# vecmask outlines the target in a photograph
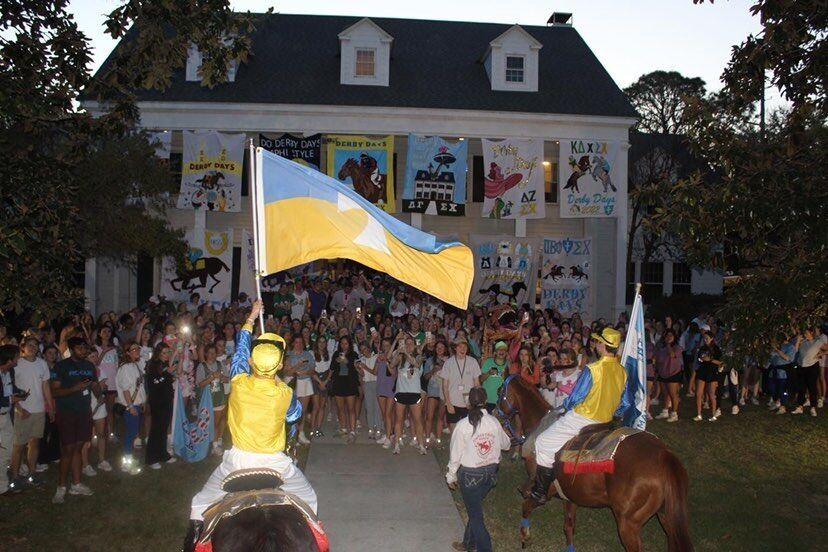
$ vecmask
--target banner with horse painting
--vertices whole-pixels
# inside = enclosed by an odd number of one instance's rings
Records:
[[[189,229],[185,237],[189,247],[183,267],[178,271],[173,259],[165,258],[162,262],[161,295],[173,300],[187,300],[192,293],[198,293],[203,301],[216,305],[220,305],[230,301],[231,290],[233,235],[232,230],[222,231],[204,230],[203,236],[195,237],[193,229]]]
[[[591,237],[577,238],[565,237],[567,238],[544,238],[541,254],[541,304],[543,308],[552,308],[564,315],[570,315],[576,312],[591,314],[591,281],[593,277],[592,252]]]
[[[296,136],[286,133],[277,138],[270,138],[262,134],[259,135],[259,143],[261,147],[280,156],[310,167],[320,171],[321,163],[321,150],[322,134],[316,134],[304,137]]]
[[[506,219],[526,219],[545,218],[545,189],[543,165],[543,139],[506,139],[498,141],[482,139],[484,166],[484,198],[482,212],[483,218]]]
[[[617,186],[622,177],[617,170],[617,164],[620,147],[617,142],[582,140],[560,140],[560,160],[559,164],[561,192],[559,201],[560,205],[560,217],[565,218],[581,218],[616,217]]]
[[[394,154],[394,136],[389,136],[374,138],[363,136],[333,136],[327,140],[327,174],[347,184],[367,200],[389,213],[395,213],[394,178],[393,158]]]
[[[534,306],[536,302],[537,268],[537,238],[519,238],[512,236],[496,236],[470,235],[470,246],[474,254],[475,276],[471,293],[470,304],[489,307],[499,304],[510,303],[521,305],[527,303]]]
[[[177,205],[178,209],[204,209],[221,212],[236,212],[240,211],[243,160],[245,135],[241,133],[229,134],[212,131],[183,131],[183,155],[181,184]]]
[[[464,216],[465,208],[468,142],[464,140],[449,142],[437,136],[425,136],[409,134],[407,148],[405,182],[403,193],[402,210],[406,212],[413,212],[433,215]]]

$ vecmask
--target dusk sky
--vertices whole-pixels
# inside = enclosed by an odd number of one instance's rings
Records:
[[[289,0],[276,3],[258,0],[238,0],[231,2],[235,10],[261,12],[272,6],[280,13],[342,15],[491,22],[530,25],[544,25],[552,11],[572,12],[574,25],[620,87],[627,86],[643,74],[655,70],[675,70],[687,76],[698,76],[704,79],[709,89],[716,90],[721,86],[719,77],[730,56],[731,48],[759,29],[758,19],[751,17],[748,8],[754,2],[747,0],[719,0],[714,4],[693,5],[692,0],[559,0],[550,2],[534,0],[495,1],[491,0],[419,0],[415,2],[364,0],[357,1]],[[113,0],[75,0],[70,6],[81,28],[92,39],[96,69],[113,47],[114,41],[104,34],[102,25],[104,14],[120,4]],[[771,105],[780,103],[774,90],[768,92]],[[544,55],[555,55],[552,51],[543,50]]]

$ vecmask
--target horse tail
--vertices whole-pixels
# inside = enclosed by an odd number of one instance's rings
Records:
[[[688,477],[686,470],[678,458],[671,451],[665,451],[663,456],[666,469],[666,478],[665,499],[659,515],[663,527],[667,536],[669,552],[693,552],[693,547],[689,530],[689,517],[687,509]]]

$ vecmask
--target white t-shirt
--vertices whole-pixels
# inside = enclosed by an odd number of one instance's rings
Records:
[[[318,361],[316,361],[315,370],[317,374],[322,374],[327,372],[330,368],[331,361],[329,357],[327,360],[323,359]]]
[[[446,360],[440,373],[440,377],[447,382],[449,393],[449,400],[453,406],[464,408],[468,406],[468,395],[470,391],[477,383],[481,374],[481,370],[477,360],[467,354],[463,360],[458,361],[457,356],[452,356]]]
[[[554,391],[554,398],[551,404],[552,408],[558,408],[562,406],[564,402],[570,395],[581,372],[579,369],[574,369],[570,375],[564,374],[565,370],[557,370],[552,373],[553,380],[557,385]]]
[[[29,361],[21,356],[18,361],[14,371],[14,385],[20,389],[29,392],[29,396],[23,401],[19,403],[22,408],[31,413],[41,413],[45,411],[45,401],[43,391],[42,382],[50,380],[50,373],[47,362],[41,358],[37,358],[33,361]]]
[[[408,313],[408,309],[404,301],[399,301],[395,299],[391,301],[389,311],[392,317],[400,317],[404,316]]]
[[[399,367],[397,372],[396,389],[397,393],[412,393],[421,394],[421,384],[420,379],[423,369],[422,365],[413,368],[409,362],[405,360]]]
[[[801,366],[805,367],[815,365],[819,360],[819,355],[821,348],[826,342],[828,338],[825,334],[823,334],[809,341],[803,340],[801,343],[798,351],[800,360]]]
[[[375,366],[377,358],[377,355],[372,355],[368,357],[360,356],[359,361],[366,365],[369,368],[373,370]],[[371,373],[366,370],[363,374],[361,378],[363,382],[372,382],[377,381],[376,375]]]
[[[307,291],[303,289],[301,293],[293,292],[294,299],[291,308],[291,318],[301,320],[305,313],[308,301],[308,295]]]
[[[499,463],[502,450],[508,450],[511,445],[510,439],[497,419],[484,411],[476,432],[467,417],[457,423],[451,437],[450,450],[450,457],[446,477],[447,483],[454,483],[457,479],[456,475],[460,465],[472,469]]]
[[[132,405],[142,405],[146,400],[145,392],[143,382],[143,373],[136,363],[125,363],[118,370],[116,378],[117,396],[117,402],[128,407]],[[132,396],[132,402],[127,402],[125,396],[125,391],[129,391]]]

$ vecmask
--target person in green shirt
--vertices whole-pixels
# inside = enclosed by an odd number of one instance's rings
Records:
[[[504,374],[508,372],[508,346],[506,342],[502,341],[498,341],[494,346],[494,356],[488,358],[484,361],[482,369],[481,382],[482,387],[486,390],[487,396],[487,410],[491,413],[495,409],[500,389],[504,381]]]
[[[292,282],[285,282],[273,296],[274,310],[274,315],[278,320],[285,316],[290,316],[291,312],[291,306],[295,298],[292,291]]]

